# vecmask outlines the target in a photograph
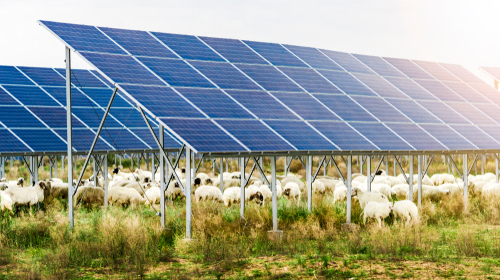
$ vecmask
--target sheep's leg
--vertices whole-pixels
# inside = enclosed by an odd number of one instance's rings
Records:
[[[409,226],[411,223],[411,217],[409,214],[407,217],[406,226]]]
[[[365,214],[363,217],[363,224],[366,224],[366,220],[367,216]]]
[[[381,221],[380,217],[375,218],[377,219],[379,226],[379,228],[383,227],[381,225]]]

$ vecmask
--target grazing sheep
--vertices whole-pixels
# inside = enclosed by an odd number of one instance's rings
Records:
[[[283,189],[283,195],[289,200],[293,200],[297,203],[299,203],[301,194],[300,189],[297,183],[293,182],[288,182]]]
[[[498,183],[494,183],[492,184],[488,184],[483,187],[482,192],[482,196],[486,198],[496,198],[500,197],[500,184]]]
[[[450,193],[450,191],[448,190],[441,189],[438,187],[431,185],[422,185],[422,198],[424,199],[428,199],[435,202],[439,202],[442,198],[442,196]],[[414,193],[414,198],[416,198],[418,193],[418,188],[414,187],[413,191]]]
[[[52,184],[58,183],[56,184],[62,184],[63,182],[63,180],[58,178],[52,178],[48,180],[52,182]]]
[[[340,186],[335,188],[334,195],[334,203],[337,202],[343,202],[347,197],[347,190],[346,186],[342,185]]]
[[[196,178],[199,178],[201,180],[201,184],[204,185],[211,185],[213,184],[213,180],[205,173],[199,172],[201,173],[197,173]]]
[[[391,182],[390,183],[389,186],[392,187],[396,185],[406,183],[406,180],[405,179],[401,179],[397,177],[391,176],[387,176],[387,181]]]
[[[1,210],[3,211],[6,209],[11,210],[9,211],[13,212],[12,208],[13,204],[12,200],[9,194],[3,191],[0,191],[0,202]]]
[[[373,201],[367,203],[363,211],[364,215],[363,216],[363,223],[366,224],[366,219],[369,218],[377,219],[378,223],[380,229],[382,227],[383,219],[384,219],[389,216],[393,208],[393,206],[392,202],[387,202],[381,203]]]
[[[0,191],[3,191],[7,189],[8,187],[9,186],[5,183],[1,182],[0,185]]]
[[[161,191],[159,187],[155,185],[151,187],[145,192],[144,196],[146,200],[145,203],[146,206],[148,206],[152,204],[160,203],[161,197]]]
[[[488,181],[495,180],[496,176],[495,174],[491,173],[487,172],[489,173],[485,173],[483,176],[482,180],[484,181]]]
[[[7,184],[8,188],[20,188],[24,187],[25,180],[23,179],[25,178],[18,178],[18,180],[14,181],[3,182]]]
[[[328,195],[333,195],[334,193],[336,184],[340,181],[337,180],[324,178],[321,178],[316,180],[322,181],[325,187],[325,193]]]
[[[228,179],[232,179],[232,173],[228,172],[223,172],[223,178],[224,180]]]
[[[231,179],[241,179],[241,172],[232,172],[231,175]]]
[[[399,184],[392,187],[392,190],[396,197],[400,199],[402,198],[406,198],[409,191],[409,185],[407,184]]]
[[[111,205],[115,204],[122,205],[130,205],[134,206],[142,204],[145,204],[146,199],[143,198],[135,189],[131,188],[113,188],[108,191],[108,204]]]
[[[246,202],[250,201],[254,201],[257,205],[263,205],[264,201],[264,197],[260,188],[261,187],[259,187],[252,185],[245,190],[245,200]]]
[[[112,173],[113,173],[114,178],[117,176],[121,177],[123,180],[138,181],[139,179],[139,177],[133,173],[126,173],[121,171],[121,167],[116,167],[118,168],[114,168]]]
[[[220,202],[220,203],[224,202],[223,196],[219,189],[215,187],[211,186],[200,186],[195,192],[195,199],[198,204],[201,201],[209,201]]]
[[[451,193],[449,194],[460,193],[462,190],[463,192],[463,183],[461,189],[458,184],[454,183],[445,183],[439,186],[438,187],[443,190],[447,190]]]
[[[359,182],[361,183],[366,182],[367,178],[367,176],[366,176],[363,175],[359,176],[355,178],[352,179],[353,183],[354,181]]]
[[[306,187],[304,183],[300,179],[293,177],[286,177],[282,182],[282,184],[286,186],[286,184],[290,182],[294,182],[298,186],[301,193],[306,193]]]
[[[430,180],[434,183],[432,184],[436,186],[439,185],[440,179],[441,174],[433,174],[430,178]]]
[[[238,187],[230,187],[225,190],[223,196],[223,200],[226,207],[229,208],[231,205],[235,204],[240,203],[241,199],[241,189]]]
[[[313,194],[324,195],[326,191],[326,189],[323,183],[324,182],[318,181],[320,180],[315,180],[312,184],[312,192]],[[309,196],[308,191],[306,191],[306,196]]]
[[[48,201],[51,201],[56,198],[65,199],[69,198],[68,197],[68,183],[51,182],[51,189],[50,194],[47,198]]]
[[[181,200],[185,198],[184,192],[183,194],[182,190],[179,185],[176,181],[172,181],[168,186],[165,195],[173,200],[176,200],[179,196]]]
[[[94,187],[91,185],[86,185],[88,186],[83,186],[79,187],[75,195],[74,204],[77,205],[80,201],[81,200],[83,204],[92,205],[103,205],[104,203],[104,191],[102,188],[98,187]]]
[[[115,184],[113,188],[119,187],[126,188],[132,188],[136,190],[141,196],[143,196],[146,190],[145,189],[145,185],[143,188],[139,182],[133,181],[125,181],[118,184]]]
[[[32,187],[20,188],[9,188],[4,192],[11,197],[12,203],[13,206],[17,206],[26,205],[29,207],[39,202],[43,202],[44,198],[44,192],[48,187],[46,183],[42,181],[40,181]]]
[[[412,201],[408,200],[401,200],[403,201],[398,201],[394,204],[393,208],[394,218],[394,223],[396,226],[396,218],[400,217],[404,223],[405,219],[406,221],[406,226],[408,226],[417,222],[419,218],[418,213],[418,209],[416,205]]]
[[[377,192],[383,194],[389,198],[389,199],[392,198],[392,194],[395,194],[390,186],[386,184],[372,184],[371,187],[371,191],[373,192]]]
[[[224,177],[223,184],[224,185],[223,188],[224,190],[230,187],[240,187],[241,184],[241,180],[239,179],[225,179]],[[214,180],[213,186],[219,188],[220,190],[220,179],[218,180]]]
[[[359,203],[361,208],[364,209],[366,205],[370,202],[374,202],[383,203],[389,202],[388,198],[384,194],[372,192],[365,192],[361,190],[358,188],[353,188],[352,192],[352,196],[357,196]]]
[[[272,201],[272,192],[269,187],[270,186],[264,185],[259,185],[261,186],[256,186],[260,188],[264,198],[265,203],[267,200],[267,202]]]

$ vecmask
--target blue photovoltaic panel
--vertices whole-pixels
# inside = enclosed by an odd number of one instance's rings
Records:
[[[450,88],[459,95],[469,102],[474,103],[490,103],[490,101],[485,98],[480,94],[465,83],[449,82],[443,82],[444,84]]]
[[[336,116],[315,99],[311,95],[307,93],[290,93],[276,92],[272,94],[304,119],[309,120],[340,120]]]
[[[150,146],[153,148],[157,148],[158,146],[153,136],[148,128],[144,128],[142,129],[131,129],[134,134],[135,134],[148,144]],[[164,147],[167,148],[179,148],[182,146],[172,138],[169,133],[165,130],[164,135]],[[157,126],[155,129],[156,136],[159,141],[159,129]]]
[[[81,120],[91,128],[98,128],[104,115],[104,110],[97,108],[72,108],[73,114]],[[114,119],[108,116],[106,120],[104,125],[108,128],[117,127],[123,127],[114,120]]]
[[[255,90],[259,90],[260,87],[238,70],[229,63],[210,62],[200,61],[191,61],[191,66],[192,65],[209,79],[216,84],[221,88],[226,89],[234,89]]]
[[[241,41],[234,39],[226,39],[218,38],[202,37],[198,37],[202,40],[230,62],[237,63],[263,64],[269,64],[252,50],[245,45]]]
[[[27,106],[58,106],[60,105],[56,102],[43,91],[39,87],[29,86],[4,86],[5,90],[6,90],[22,103]],[[1,105],[5,105],[2,102]]]
[[[178,58],[177,56],[164,46],[148,33],[144,31],[130,30],[100,27],[98,28],[102,31],[118,44],[130,53],[130,54],[140,56],[160,57],[169,58]]]
[[[477,149],[461,136],[447,126],[445,125],[419,125],[428,132],[449,149],[454,150],[461,150],[459,149],[465,150],[470,149],[468,150]]]
[[[450,108],[443,102],[437,101],[416,101],[421,105],[429,111],[438,118],[446,123],[451,124],[470,124],[470,122],[465,119]]]
[[[236,66],[252,79],[265,89],[271,91],[287,91],[304,92],[301,88],[296,85],[289,79],[272,66],[258,65],[239,64]]]
[[[41,86],[65,86],[66,82],[64,78],[60,76],[57,72],[50,68],[28,67],[17,67],[36,83]]]
[[[53,108],[55,107],[33,107],[29,109],[36,115],[45,123],[52,128],[67,128],[67,112],[65,108],[59,107]],[[77,119],[73,115],[72,122],[72,126],[75,128],[81,128],[85,126]]]
[[[435,78],[442,81],[460,81],[460,80],[436,62],[421,61],[417,60],[413,60],[413,62],[419,66],[434,77]]]
[[[460,65],[451,64],[443,63],[438,63],[445,68],[460,79],[461,80],[467,83],[484,83],[481,79],[476,76]]]
[[[329,57],[344,69],[347,71],[352,72],[371,74],[375,74],[371,69],[367,67],[350,54],[348,53],[334,51],[324,50],[322,48],[321,52],[322,52]]]
[[[365,136],[382,150],[406,150],[404,151],[415,150],[407,144],[396,135],[388,129],[381,123],[363,123],[351,122],[350,125],[351,125],[362,134]]]
[[[73,85],[79,87],[91,87],[105,88],[109,87],[90,72],[92,71],[81,69],[71,69],[72,73],[71,77]],[[59,68],[54,70],[61,74],[64,78],[65,80],[66,74],[66,69]]]
[[[498,123],[500,123],[500,115],[499,113],[500,109],[496,105],[489,103],[491,104],[482,104],[478,103],[476,104],[472,104],[476,107],[482,112],[491,118]]]
[[[258,120],[218,120],[217,123],[221,125],[225,129],[251,150],[254,151],[289,151],[294,149],[286,142]]]
[[[73,129],[72,132],[73,148],[79,151],[86,151],[90,148],[95,137],[95,133],[87,129]],[[104,142],[102,141],[102,137],[97,142],[95,148],[96,151],[109,151],[113,149]],[[67,129],[56,129],[55,132],[61,137],[65,140],[67,139]]]
[[[18,136],[29,146],[36,151],[45,151],[50,152],[63,151],[67,148],[67,144],[61,140],[58,136],[48,129],[38,129],[34,130],[28,129],[14,129],[13,132]]]
[[[480,149],[500,149],[500,144],[491,138],[475,126],[471,125],[453,125],[452,128],[462,135],[475,145]],[[498,126],[497,129],[500,129]]]
[[[375,92],[381,96],[384,97],[404,98],[408,99],[408,97],[394,86],[385,80],[381,77],[377,75],[373,75],[365,74],[353,73],[358,79]]]
[[[0,105],[20,105],[12,96],[7,93],[4,89],[0,88]]]
[[[116,83],[123,84],[121,83],[156,85],[164,85],[164,83],[144,67],[132,57],[128,56],[104,54],[92,53],[81,53],[86,59]]]
[[[258,42],[252,41],[244,41],[248,46],[258,53],[273,65],[281,66],[285,66],[308,67],[304,63],[280,45],[279,44]]]
[[[113,90],[105,88],[83,88],[84,93],[91,99],[96,102],[100,106],[106,108],[108,105],[112,95]],[[118,94],[117,94],[114,99],[112,104],[112,108],[122,107],[131,108],[133,107],[123,98]],[[118,91],[123,96],[124,94]],[[86,106],[89,106],[88,101]],[[74,104],[75,106],[82,105],[78,104],[78,105]],[[91,105],[95,106],[94,103]]]
[[[471,105],[471,104],[463,102],[457,103],[459,102],[447,102],[448,105],[474,124],[479,125],[492,125],[496,123],[493,121],[488,117],[480,111]]]
[[[264,119],[300,119],[268,93],[264,91],[243,91],[229,90],[225,91],[230,95],[246,108],[248,109],[259,118]]]
[[[122,150],[131,149],[150,149],[150,147],[145,144],[127,130],[125,129],[110,129],[101,132],[100,137],[103,139],[116,149]],[[152,147],[159,147],[156,145]]]
[[[358,59],[363,63],[369,67],[374,71],[380,75],[385,76],[401,77],[405,77],[405,75],[403,74],[395,68],[380,57],[376,56],[363,55],[357,54],[351,54]]]
[[[405,78],[401,78],[385,77],[387,80],[403,92],[413,99],[420,100],[437,100],[437,98],[435,97],[427,91],[422,87],[413,81],[413,80]]]
[[[359,95],[376,96],[376,94],[357,80],[352,76],[348,73],[344,72],[324,70],[319,70],[320,73],[327,79],[334,84],[344,92],[350,95]]]
[[[0,150],[3,152],[28,152],[32,151],[10,132],[6,129],[2,128],[0,128],[0,139],[2,139],[2,141],[0,141]]]
[[[124,85],[123,89],[154,115],[157,117],[182,117],[201,118],[205,118],[205,116],[183,98],[170,88],[166,87],[150,87],[146,86]]]
[[[108,86],[106,87],[112,88],[114,87],[112,83],[102,75],[98,72],[95,70],[88,70],[93,74],[101,81],[106,85]]]
[[[343,150],[362,150],[369,151],[378,150],[378,148],[373,145],[357,132],[352,128],[343,122],[331,122],[315,121],[311,121],[310,124],[312,125],[319,131],[329,139]]]
[[[140,112],[135,108],[126,108],[128,109],[120,108],[113,108],[113,106],[110,110],[110,114],[112,117],[123,125],[130,128],[131,127],[143,127],[143,128],[147,127],[147,126]]]
[[[434,80],[434,78],[427,73],[418,66],[411,61],[407,59],[393,58],[389,58],[385,57],[383,58],[403,73],[410,78],[417,79],[425,79]]]
[[[497,90],[483,82],[481,83],[469,83],[469,85],[491,101],[497,104],[500,104],[500,95],[499,95]]]
[[[90,107],[94,106],[97,107],[97,105],[91,101],[77,89],[76,88],[72,88],[72,106],[85,106]],[[66,104],[66,88],[62,87],[44,87],[44,90],[51,96],[57,100],[61,105],[65,106]]]
[[[387,99],[385,100],[393,105],[410,119],[417,123],[442,123],[442,122],[413,100],[392,99]]]
[[[34,85],[34,84],[13,66],[0,66],[0,84],[8,84],[27,85]]]
[[[316,131],[305,123],[300,121],[269,121],[265,121],[269,126],[293,145],[300,150],[317,150],[324,151],[339,150],[329,142],[322,136]]]
[[[180,56],[185,59],[202,60],[219,61],[223,61],[225,60],[212,50],[200,40],[194,36],[153,32],[152,34],[156,37],[176,53]]]
[[[438,98],[443,101],[450,101],[463,102],[464,100],[454,92],[438,81],[424,80],[416,80],[416,82],[426,89]]]
[[[305,47],[289,45],[285,45],[285,47],[296,55],[306,63],[313,68],[342,71],[344,70],[318,50],[314,48]]]
[[[362,106],[365,108],[377,118],[384,122],[410,122],[410,120],[398,111],[391,106],[383,99],[379,97],[368,97],[354,96],[353,98]]]
[[[418,126],[414,124],[399,124],[391,123],[387,124],[390,128],[407,141],[414,147],[419,150],[447,150],[447,148],[442,145]]]
[[[315,70],[307,68],[283,67],[278,68],[307,91],[313,93],[340,93],[342,92],[315,71]]]
[[[42,23],[64,41],[78,51],[87,51],[108,53],[117,54],[126,54],[123,50],[109,39],[97,29],[93,26],[82,25],[62,23],[46,21],[40,21]]]
[[[179,86],[202,87],[216,87],[185,62],[180,60],[166,59],[147,58],[143,57],[138,59],[143,63],[162,79],[171,86]]]
[[[213,118],[247,118],[254,119],[254,117],[223,92],[218,89],[208,89],[186,88],[177,88],[178,91],[210,117]]]
[[[211,121],[207,119],[161,119],[162,124],[163,123],[171,129],[188,144],[194,148],[198,153],[205,152],[246,152],[247,150],[216,125]]]
[[[500,131],[499,127],[495,125],[496,126],[479,126],[481,129],[482,130],[495,139],[500,139]]]
[[[376,122],[377,120],[347,96],[345,95],[331,95],[315,94],[314,96],[321,102],[331,110],[336,113],[339,117],[346,121],[369,121]]]
[[[3,106],[0,111],[0,121],[9,128],[47,128],[38,120],[28,111],[23,107],[15,106]]]

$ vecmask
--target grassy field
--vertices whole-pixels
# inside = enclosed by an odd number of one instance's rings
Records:
[[[284,231],[283,242],[268,241],[267,231],[272,228],[271,207],[248,205],[245,220],[240,220],[238,206],[227,209],[222,205],[209,203],[193,204],[193,241],[184,241],[185,221],[184,201],[175,201],[167,205],[167,230],[161,230],[156,210],[142,207],[124,209],[115,207],[106,209],[78,207],[75,214],[75,230],[69,231],[65,201],[57,201],[44,207],[44,212],[25,211],[14,217],[3,213],[0,219],[0,279],[76,279],[113,278],[176,279],[279,279],[410,278],[434,279],[439,278],[498,278],[500,270],[500,202],[471,197],[467,213],[463,213],[463,199],[459,194],[436,203],[424,201],[420,211],[421,221],[418,226],[407,228],[394,225],[390,217],[386,219],[386,226],[380,230],[374,223],[362,224],[359,205],[353,204],[352,221],[361,226],[357,233],[345,233],[339,229],[345,221],[345,204],[332,204],[332,197],[314,198],[312,212],[308,213],[306,204],[290,205],[282,197],[278,207],[279,228]],[[441,162],[434,162],[430,169],[430,174],[448,170]],[[304,173],[295,161],[291,169],[299,174]],[[495,162],[487,162],[486,171],[492,172]],[[208,163],[203,171],[211,172]],[[21,173],[23,166],[14,166]],[[333,167],[328,173],[334,176]],[[18,177],[10,171],[9,176]]]

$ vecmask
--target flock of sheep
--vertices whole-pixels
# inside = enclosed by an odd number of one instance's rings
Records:
[[[367,177],[362,174],[353,174],[352,183],[352,196],[358,200],[363,212],[365,223],[367,218],[375,218],[381,228],[384,218],[393,213],[395,217],[400,217],[408,226],[418,221],[418,207],[408,199],[410,189],[402,173],[396,177],[386,175],[384,171],[379,171],[372,181],[371,190],[367,189]],[[151,172],[137,169],[132,173],[123,172],[120,168],[115,168],[109,177],[108,198],[108,205],[153,206],[161,201],[160,182],[160,174],[155,174],[154,180]],[[57,178],[41,181],[30,187],[25,187],[23,178],[13,181],[7,181],[4,177],[0,182],[1,209],[12,211],[14,207],[25,206],[30,207],[44,201],[51,201],[55,198],[68,199],[68,184]],[[197,173],[191,187],[192,195],[196,203],[207,201],[222,203],[228,208],[235,204],[239,205],[241,201],[241,172],[224,172],[222,191],[219,178],[212,178],[204,173]],[[438,203],[443,196],[464,192],[464,182],[449,174],[435,174],[429,178],[426,174],[422,180],[422,199],[429,199]],[[74,202],[76,206],[81,203],[89,205],[104,205],[104,177],[99,176],[96,182],[93,177],[81,183],[75,195]],[[285,197],[291,203],[300,203],[301,199],[309,195],[305,183],[295,175],[289,174],[285,176],[277,176],[277,198]],[[319,176],[312,184],[312,196],[333,196],[334,203],[340,203],[347,199],[347,189],[342,180],[325,176]],[[496,183],[495,174],[488,174],[468,177],[469,193],[488,197],[500,195],[500,184]],[[244,202],[260,205],[270,202],[272,198],[272,192],[266,181],[250,176],[245,192]],[[186,198],[179,184],[174,180],[168,185],[165,196],[173,200]],[[182,186],[186,183],[184,169],[176,169],[177,176],[181,179]],[[416,198],[418,188],[414,186],[413,191]],[[393,198],[401,199],[393,204]],[[416,174],[412,182],[417,183]]]

